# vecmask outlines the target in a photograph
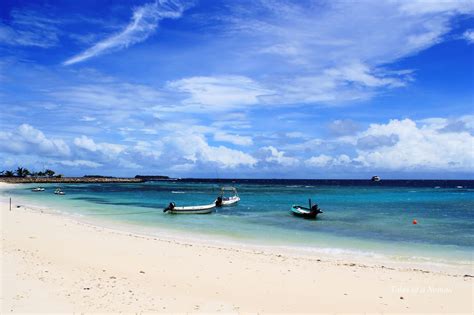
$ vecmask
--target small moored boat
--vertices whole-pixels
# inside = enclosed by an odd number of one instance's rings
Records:
[[[54,192],[54,194],[59,195],[65,195],[65,192],[60,189],[62,188],[57,188]]]
[[[219,195],[215,201],[215,204],[217,207],[230,206],[236,205],[240,200],[240,198],[238,195],[236,187],[232,187],[228,186],[230,187],[222,187]]]
[[[35,187],[37,188],[33,188],[32,191],[34,192],[38,192],[45,191],[45,188],[39,187]]]
[[[216,207],[215,203],[206,205],[189,206],[185,206],[177,207],[174,202],[172,202],[162,211],[164,212],[168,212],[172,214],[207,214],[211,213],[214,208]]]
[[[318,214],[323,213],[317,204],[312,205],[311,200],[310,198],[309,201],[309,208],[297,205],[293,205],[290,210],[293,215],[300,217],[311,219],[315,219]]]

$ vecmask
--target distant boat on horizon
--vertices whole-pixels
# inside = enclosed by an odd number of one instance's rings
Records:
[[[371,179],[372,182],[378,182],[382,179],[378,176],[373,176]]]

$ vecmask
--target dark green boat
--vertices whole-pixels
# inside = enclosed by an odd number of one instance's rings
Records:
[[[313,205],[312,206],[311,199],[309,199],[309,207],[310,208],[297,205],[293,205],[290,210],[293,215],[309,219],[314,219],[316,218],[318,214],[323,213],[317,204]]]

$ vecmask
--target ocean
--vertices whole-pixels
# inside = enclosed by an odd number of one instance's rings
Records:
[[[359,180],[237,180],[190,179],[175,181],[162,181],[126,184],[44,184],[46,192],[32,192],[33,184],[15,186],[2,192],[3,197],[17,198],[32,204],[38,204],[92,222],[114,226],[121,224],[136,232],[155,235],[168,231],[175,235],[192,238],[196,237],[218,241],[226,241],[255,246],[267,246],[351,257],[383,257],[398,261],[456,265],[471,268],[474,250],[474,181],[451,181],[413,180],[372,182]],[[238,190],[241,200],[237,206],[216,209],[211,215],[173,215],[162,212],[169,202],[175,202],[177,206],[208,204],[214,201],[223,185],[234,185]],[[324,211],[315,221],[292,216],[289,211],[293,204],[307,205],[309,197]],[[54,195],[53,190],[59,186],[67,193],[63,196]]]

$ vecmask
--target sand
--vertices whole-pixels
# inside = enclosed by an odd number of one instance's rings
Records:
[[[8,208],[8,200],[3,197],[1,201],[1,309],[2,313],[37,312],[202,312],[209,313],[224,312],[296,313],[345,312],[473,313],[474,278],[458,274],[409,270],[405,268],[393,269],[350,262],[331,261],[320,257],[303,257],[271,251],[248,249],[227,245],[204,244],[200,242],[178,241],[150,236],[138,235],[83,223],[66,216],[21,206],[14,202],[12,212]]]

